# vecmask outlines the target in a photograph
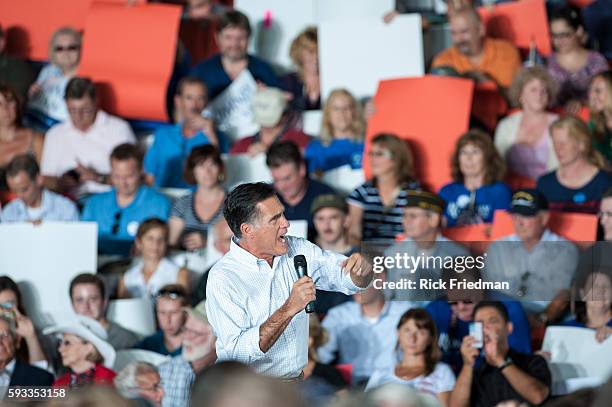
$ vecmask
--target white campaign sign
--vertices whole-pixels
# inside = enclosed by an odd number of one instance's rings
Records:
[[[78,274],[85,272],[96,273],[97,233],[97,224],[89,222],[45,222],[37,226],[28,223],[0,224],[0,274],[7,275],[18,283],[22,292],[27,310],[37,327],[43,327],[59,321],[67,319],[74,315],[70,302],[68,290],[70,281]]]
[[[229,137],[231,142],[233,142],[240,138],[254,134],[259,130],[259,126],[253,120],[252,101],[257,89],[256,82],[249,70],[245,69],[228,87],[209,104],[206,110],[210,111],[215,122],[224,133]]]
[[[345,19],[319,22],[319,49],[321,85],[323,99],[335,88],[348,88],[356,97],[360,98],[375,95],[379,80],[401,77],[418,77],[424,75],[423,46],[420,16],[415,14],[397,16],[391,24],[385,24],[380,16],[373,16],[366,18]]]
[[[315,3],[316,18],[319,23],[326,21],[337,21],[341,19],[367,18],[372,17],[377,18],[382,21],[384,15],[395,8],[395,0],[316,0]]]
[[[283,0],[234,0],[234,7],[248,16],[252,27],[252,33],[249,51],[271,63],[286,70],[293,68],[289,53],[291,43],[296,36],[308,26],[315,25],[314,8],[314,0],[295,0],[291,1]]]

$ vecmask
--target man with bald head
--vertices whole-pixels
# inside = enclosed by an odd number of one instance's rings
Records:
[[[478,83],[492,80],[500,88],[504,89],[509,87],[515,74],[520,67],[521,61],[518,51],[511,43],[500,39],[487,38],[484,26],[477,11],[472,7],[461,7],[449,14],[449,22],[453,46],[436,55],[432,64],[432,69],[444,67],[452,68],[460,74],[473,79]]]

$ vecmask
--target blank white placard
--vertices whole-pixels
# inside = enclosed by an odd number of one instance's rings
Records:
[[[265,163],[266,155],[267,154],[261,153],[253,157],[247,154],[229,155],[224,157],[227,176],[226,184],[230,189],[240,184],[250,182],[271,182],[272,178],[269,170]]]
[[[234,0],[234,7],[248,16],[252,27],[252,33],[249,51],[275,65],[280,66],[286,69],[292,68],[292,63],[289,56],[290,45],[294,38],[309,25],[315,25],[314,8],[314,0]]]
[[[322,95],[325,99],[334,88],[347,88],[358,98],[375,95],[379,80],[401,77],[416,77],[424,75],[423,47],[420,16],[415,14],[397,16],[391,24],[386,24],[377,16],[366,18],[325,21],[320,22],[318,35]]]
[[[395,8],[395,0],[315,0],[315,15],[318,22],[329,21],[337,21],[341,19],[367,18],[372,17],[378,18],[382,21],[384,15]]]
[[[1,274],[8,275],[20,285],[27,311],[37,327],[45,327],[55,322],[62,321],[74,316],[68,292],[69,284],[73,277],[84,272],[96,273],[97,233],[97,224],[90,222],[44,222],[36,227],[29,223],[0,224],[0,266]]]

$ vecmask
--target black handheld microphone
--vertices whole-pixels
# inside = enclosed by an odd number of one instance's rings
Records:
[[[298,279],[304,276],[308,276],[307,263],[306,259],[304,255],[296,255],[294,258],[294,266],[298,276]],[[306,313],[313,313],[315,310],[314,306],[316,302],[312,301],[307,304],[305,309]]]

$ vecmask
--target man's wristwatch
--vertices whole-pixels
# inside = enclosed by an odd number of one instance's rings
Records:
[[[512,359],[510,357],[506,357],[506,358],[502,364],[498,366],[497,367],[497,368],[500,372],[507,367],[513,363]]]

